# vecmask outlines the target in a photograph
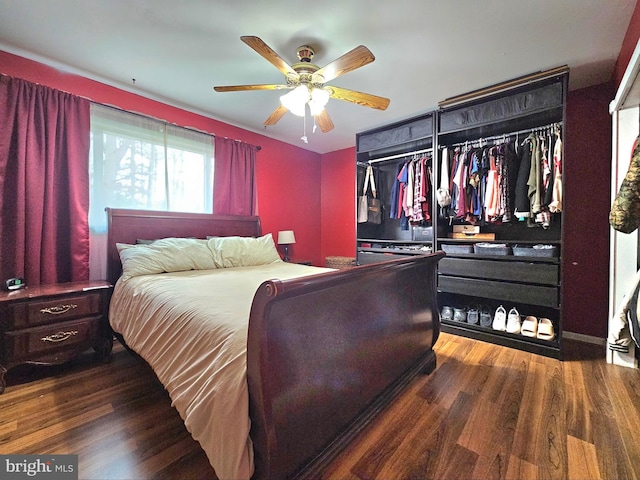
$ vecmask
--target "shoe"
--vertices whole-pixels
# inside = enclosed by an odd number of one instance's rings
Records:
[[[506,329],[507,333],[519,334],[521,330],[521,318],[516,308],[514,306],[509,312],[507,320]]]
[[[492,324],[492,313],[490,308],[486,306],[481,306],[480,311],[479,322],[480,320],[480,326],[488,328],[491,328]]]
[[[493,321],[492,326],[494,330],[502,331],[506,331],[506,311],[501,304],[496,310]]]
[[[534,316],[526,316],[522,324],[521,329],[521,335],[531,337],[536,337],[538,329],[538,319]]]
[[[443,306],[441,314],[441,320],[450,321],[454,320],[453,319],[453,311],[452,307],[448,306]]]
[[[540,339],[550,341],[554,339],[555,335],[553,323],[549,319],[545,318],[540,318],[538,325],[537,334],[537,338]]]
[[[454,306],[454,309],[453,320],[459,322],[466,322],[467,318],[466,308],[455,308]]]
[[[468,308],[467,313],[467,322],[468,324],[477,325],[479,322],[479,307],[475,306],[472,306]]]

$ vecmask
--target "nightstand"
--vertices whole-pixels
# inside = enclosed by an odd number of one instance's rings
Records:
[[[4,375],[8,369],[20,364],[28,363],[50,365],[63,363],[92,347],[101,359],[109,359],[113,343],[113,338],[108,322],[108,307],[112,286],[106,281],[87,281],[30,287],[10,292],[0,292],[0,394],[6,387]]]

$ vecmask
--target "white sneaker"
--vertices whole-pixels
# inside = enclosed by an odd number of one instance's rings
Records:
[[[509,312],[506,326],[506,330],[508,333],[519,334],[521,330],[521,318],[516,308],[514,306]]]
[[[506,331],[506,311],[501,304],[496,310],[493,321],[492,326],[493,330]]]

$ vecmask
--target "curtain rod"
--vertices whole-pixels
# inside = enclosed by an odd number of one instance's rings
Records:
[[[534,132],[538,130],[542,130],[554,127],[555,126],[562,126],[562,122],[556,122],[541,126],[498,135],[491,136],[487,137],[480,137],[473,140],[468,140],[461,142],[439,146],[440,149],[445,148],[461,146],[481,141],[489,141],[501,139],[505,139],[512,136],[516,136],[522,134],[526,134]]]
[[[150,120],[167,124],[178,126],[178,127],[215,137],[216,135],[206,131],[191,127],[182,126],[166,120],[157,118],[149,115],[124,109],[116,106],[100,103],[89,99],[90,102],[97,105],[133,115],[134,115]],[[263,148],[260,146],[255,146],[257,151],[259,151]],[[237,139],[233,140],[244,143],[249,143]]]

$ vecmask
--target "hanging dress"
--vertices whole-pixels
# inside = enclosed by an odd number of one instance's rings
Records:
[[[489,155],[490,166],[487,175],[485,201],[484,205],[485,211],[485,220],[492,223],[495,219],[498,212],[500,199],[499,201],[500,192],[499,177],[498,171],[496,167],[496,159],[490,150]]]
[[[532,141],[533,135],[529,135],[523,142],[522,147],[520,150],[521,156],[516,183],[515,196],[514,215],[521,219],[530,217],[530,202],[528,194],[528,184],[527,184],[530,173],[532,156]]]
[[[554,147],[554,151],[553,158],[555,171],[552,196],[552,200],[549,206],[549,210],[553,213],[558,213],[562,212],[562,199],[563,195],[562,180],[562,142],[559,127],[556,127],[556,141]]]

